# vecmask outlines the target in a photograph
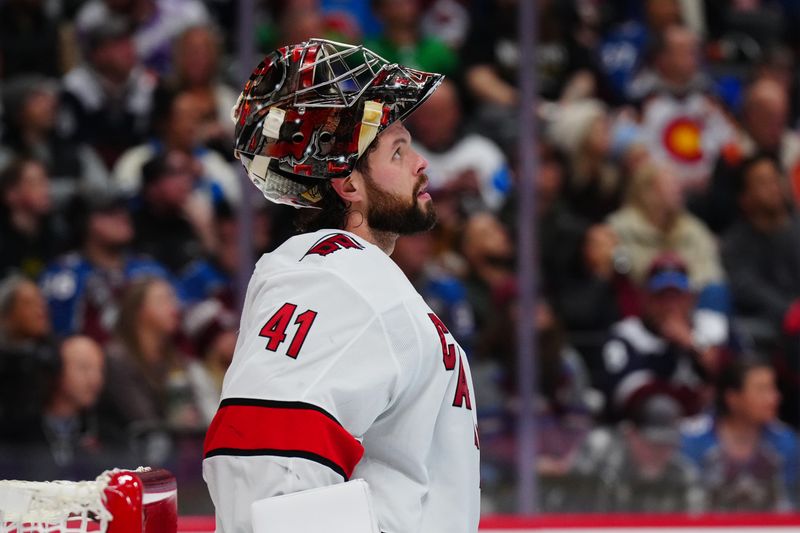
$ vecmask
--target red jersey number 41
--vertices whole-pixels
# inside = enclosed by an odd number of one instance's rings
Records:
[[[268,320],[261,330],[259,335],[269,339],[265,349],[275,352],[287,338],[287,329],[293,324],[297,326],[286,352],[286,355],[292,358],[297,358],[312,325],[317,315],[316,311],[306,310],[298,315],[292,324],[292,319],[297,311],[297,305],[287,302],[282,305]]]

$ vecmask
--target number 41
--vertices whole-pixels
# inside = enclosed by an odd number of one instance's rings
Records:
[[[266,323],[262,328],[259,335],[269,339],[265,349],[275,352],[278,348],[286,339],[286,330],[289,325],[294,314],[297,309],[296,305],[289,303],[285,303],[281,307]],[[318,313],[312,310],[308,310],[299,314],[294,322],[298,327],[293,337],[287,350],[286,355],[292,358],[296,358],[306,339],[308,333]]]

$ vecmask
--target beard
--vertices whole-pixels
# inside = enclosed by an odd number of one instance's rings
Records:
[[[367,222],[372,229],[384,232],[406,235],[422,232],[432,229],[436,222],[436,214],[431,201],[428,206],[424,207],[419,203],[417,195],[427,181],[427,176],[423,174],[414,189],[412,198],[405,198],[380,190],[375,184],[370,176],[365,176],[365,185],[368,193],[369,205],[367,213]]]

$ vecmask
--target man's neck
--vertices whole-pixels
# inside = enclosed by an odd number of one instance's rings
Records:
[[[124,254],[120,249],[102,246],[96,243],[89,242],[85,247],[85,255],[91,264],[106,270],[110,270],[121,269],[124,264]]]
[[[385,232],[372,229],[368,224],[364,215],[361,212],[353,211],[348,214],[346,222],[343,229],[356,235],[377,246],[383,250],[388,255],[392,255],[396,241],[399,235],[395,233]]]

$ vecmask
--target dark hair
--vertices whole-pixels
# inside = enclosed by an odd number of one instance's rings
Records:
[[[313,232],[324,228],[343,229],[350,209],[350,204],[344,201],[333,188],[329,180],[323,180],[317,186],[322,197],[317,209],[301,209],[295,219],[295,227],[300,233]],[[379,140],[378,136],[368,147],[355,164],[354,169],[366,176],[370,175],[369,163],[368,159],[370,154],[376,150]]]
[[[114,328],[115,338],[133,361],[141,368],[145,376],[156,388],[161,389],[160,379],[145,361],[139,339],[139,333],[141,326],[139,319],[139,314],[144,305],[149,290],[155,285],[161,283],[169,285],[169,281],[165,278],[155,275],[144,275],[131,281],[125,289],[119,307],[119,313]],[[168,366],[174,366],[178,358],[178,352],[175,344],[171,341],[162,346],[162,355]]]
[[[769,161],[773,163],[777,169],[781,170],[781,165],[779,161],[774,155],[764,152],[758,152],[753,155],[745,159],[734,174],[734,181],[736,196],[739,197],[744,194],[748,187],[747,180],[750,170],[758,164],[764,161]]]
[[[748,374],[753,370],[766,367],[772,369],[772,365],[766,360],[757,356],[740,356],[745,358],[731,362],[721,369],[716,381],[716,391],[715,404],[718,417],[724,417],[730,414],[726,399],[727,394],[732,391],[740,392],[743,388]]]

